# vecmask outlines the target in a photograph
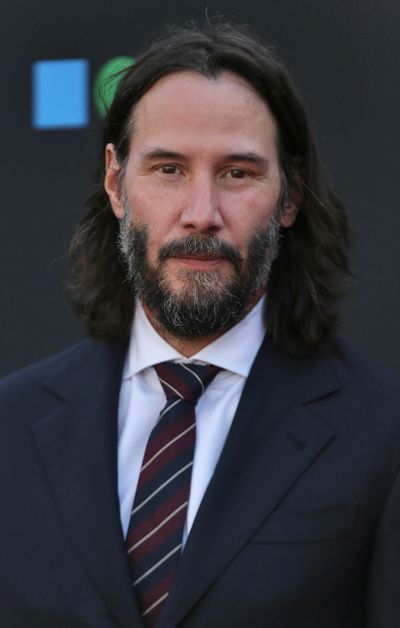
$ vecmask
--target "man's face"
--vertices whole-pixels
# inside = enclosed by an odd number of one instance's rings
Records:
[[[158,283],[162,291],[161,299],[176,300],[175,315],[190,301],[209,305],[202,327],[197,325],[197,335],[206,335],[207,330],[215,334],[219,331],[210,327],[211,310],[215,311],[215,304],[221,303],[222,308],[238,311],[233,320],[215,323],[223,331],[239,319],[258,299],[264,290],[270,266],[277,251],[277,222],[286,227],[294,222],[295,210],[289,203],[280,208],[281,184],[275,121],[265,103],[244,80],[234,74],[226,72],[214,80],[189,71],[170,75],[158,81],[141,99],[135,108],[130,152],[122,173],[112,145],[107,146],[105,185],[115,214],[122,222],[123,249],[136,267],[139,293],[150,312],[160,323],[160,313],[155,311],[160,295],[154,301],[150,297]],[[147,292],[142,279],[153,282]],[[187,318],[200,316],[192,309]],[[221,299],[226,294],[231,294],[231,302]]]

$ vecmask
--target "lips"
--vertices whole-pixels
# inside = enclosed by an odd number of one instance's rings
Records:
[[[190,234],[179,240],[174,240],[161,247],[158,257],[160,263],[164,262],[173,258],[181,262],[183,267],[209,270],[216,267],[223,262],[230,262],[238,273],[241,271],[243,264],[243,259],[238,250],[231,245],[212,234]]]
[[[224,257],[197,256],[177,256],[173,258],[186,265],[193,268],[208,269],[218,265],[219,264],[224,261]]]

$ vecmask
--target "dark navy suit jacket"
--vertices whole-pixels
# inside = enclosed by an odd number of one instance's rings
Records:
[[[199,510],[180,561],[178,575],[159,621],[162,628],[400,628],[400,388],[397,376],[376,369],[345,344],[337,344],[328,352],[297,358],[288,356],[267,339],[255,360],[221,457]],[[88,340],[59,355],[4,379],[0,385],[0,627],[10,628],[139,628],[142,624],[129,579],[120,521],[117,488],[117,408],[125,346]]]

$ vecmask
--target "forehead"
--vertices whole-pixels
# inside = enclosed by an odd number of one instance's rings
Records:
[[[156,82],[143,96],[136,105],[132,118],[133,128],[132,143],[149,145],[160,142],[190,144],[192,140],[197,143],[236,142],[255,142],[256,140],[276,144],[277,130],[275,121],[267,104],[249,83],[241,77],[231,72],[223,72],[216,78],[209,78],[193,71],[184,71],[167,75]]]

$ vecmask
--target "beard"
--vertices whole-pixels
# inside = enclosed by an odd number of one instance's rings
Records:
[[[212,234],[202,234],[194,233],[168,243],[159,250],[157,264],[152,267],[148,260],[148,226],[133,226],[130,209],[125,202],[124,218],[120,221],[120,230],[118,243],[122,261],[127,271],[127,277],[135,293],[147,307],[158,323],[168,332],[177,338],[191,340],[222,334],[240,321],[257,301],[260,290],[266,286],[273,262],[278,254],[280,234],[276,211],[265,229],[254,233],[248,242],[247,257],[243,257],[236,248]],[[202,270],[181,269],[175,272],[181,283],[181,287],[173,289],[165,264],[168,259],[182,256],[205,256],[223,258],[231,263],[233,271],[228,279],[217,270],[206,271]]]

